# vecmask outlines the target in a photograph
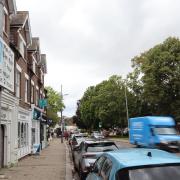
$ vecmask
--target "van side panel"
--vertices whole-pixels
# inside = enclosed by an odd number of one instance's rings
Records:
[[[138,118],[130,118],[130,143],[133,144],[144,146],[147,146],[147,139],[148,141],[146,134],[147,134],[149,130],[147,124],[148,123],[146,118],[142,117]]]

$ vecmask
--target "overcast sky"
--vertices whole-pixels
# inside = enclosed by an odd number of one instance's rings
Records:
[[[66,108],[63,114],[67,116],[71,116],[75,114],[77,100],[81,98],[85,90],[91,85],[95,85],[103,80],[107,79],[112,75],[116,74],[125,77],[131,70],[131,59],[135,56],[161,42],[170,36],[180,37],[180,0],[16,0],[18,10],[25,10],[29,11],[32,34],[33,37],[40,37],[41,49],[41,53],[47,54],[48,73],[45,78],[46,85],[52,86],[55,90],[60,91],[61,83],[63,86],[63,93],[68,95],[64,97]]]

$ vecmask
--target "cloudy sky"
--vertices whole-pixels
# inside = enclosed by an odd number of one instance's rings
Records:
[[[52,86],[55,90],[60,91],[61,83],[63,86],[63,93],[68,95],[64,97],[66,108],[63,113],[67,116],[71,116],[75,114],[77,100],[81,98],[87,87],[94,85],[108,78],[113,74],[122,75],[123,77],[131,71],[131,59],[135,56],[161,42],[170,36],[180,37],[180,0],[16,0],[18,10],[25,10],[29,11],[32,34],[35,37],[40,37],[41,47],[42,53],[47,53],[48,69],[48,73],[46,76],[46,85]]]

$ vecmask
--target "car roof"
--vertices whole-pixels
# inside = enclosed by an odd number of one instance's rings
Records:
[[[106,152],[105,155],[110,157],[114,163],[115,161],[119,169],[120,169],[128,167],[132,167],[150,165],[158,165],[172,163],[179,163],[180,165],[180,157],[177,156],[168,152],[156,149],[135,148],[131,148],[127,149],[124,149],[113,151]]]
[[[84,141],[86,144],[92,144],[105,143],[113,143],[116,144],[112,141],[104,140],[97,140],[91,139],[93,140],[90,139],[88,139]]]

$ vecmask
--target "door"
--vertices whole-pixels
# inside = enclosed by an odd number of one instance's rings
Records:
[[[2,168],[4,164],[4,129],[2,125],[0,125],[0,168]]]

